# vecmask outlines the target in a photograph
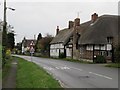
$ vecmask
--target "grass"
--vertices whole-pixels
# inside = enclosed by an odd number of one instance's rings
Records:
[[[11,63],[13,59],[12,56],[9,60],[8,58],[7,61],[5,65],[2,69],[2,77],[4,81],[5,76],[6,78],[8,74],[11,67]]]
[[[17,61],[18,59],[18,63],[17,78],[17,86],[15,87],[20,88],[61,88],[61,87],[57,80],[56,80],[50,75],[45,71],[37,65],[31,62],[29,62],[21,58],[16,57]]]
[[[111,63],[104,66],[107,67],[111,67],[116,68],[120,68],[120,63]]]
[[[2,64],[2,46],[0,42],[0,80],[2,80],[2,68],[1,70]]]

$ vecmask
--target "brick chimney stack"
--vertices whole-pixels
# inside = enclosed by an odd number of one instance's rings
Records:
[[[74,26],[74,22],[73,21],[69,21],[68,29],[69,27],[69,29],[73,27]]]
[[[80,18],[76,18],[74,21],[74,26],[80,26]]]
[[[59,26],[57,26],[56,32],[56,36],[59,32]]]
[[[94,22],[97,20],[98,17],[98,14],[95,13],[91,15],[91,19],[93,23]]]

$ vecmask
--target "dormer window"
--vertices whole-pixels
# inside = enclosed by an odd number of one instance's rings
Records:
[[[107,42],[109,43],[113,43],[113,37],[107,37]]]

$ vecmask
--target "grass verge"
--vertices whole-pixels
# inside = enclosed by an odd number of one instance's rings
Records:
[[[61,88],[61,87],[57,80],[56,80],[50,75],[45,71],[37,65],[31,62],[29,62],[21,58],[16,57],[17,61],[18,59],[18,63],[17,78],[17,88]]]
[[[120,68],[120,63],[111,63],[104,66],[107,67],[111,67],[116,68]]]
[[[6,78],[8,74],[11,67],[11,63],[13,59],[13,58],[12,56],[9,60],[8,58],[5,65],[2,69],[2,78],[4,82],[5,76]]]

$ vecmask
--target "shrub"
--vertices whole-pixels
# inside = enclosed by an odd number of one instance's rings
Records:
[[[116,63],[120,63],[120,45],[118,45],[115,51],[115,57],[114,55],[115,61]]]
[[[59,56],[59,58],[65,58],[65,54],[64,53],[60,53]]]
[[[11,51],[8,49],[6,52],[6,59],[10,59],[11,55]]]
[[[106,63],[105,57],[100,55],[96,56],[96,57],[94,61],[96,63]]]

